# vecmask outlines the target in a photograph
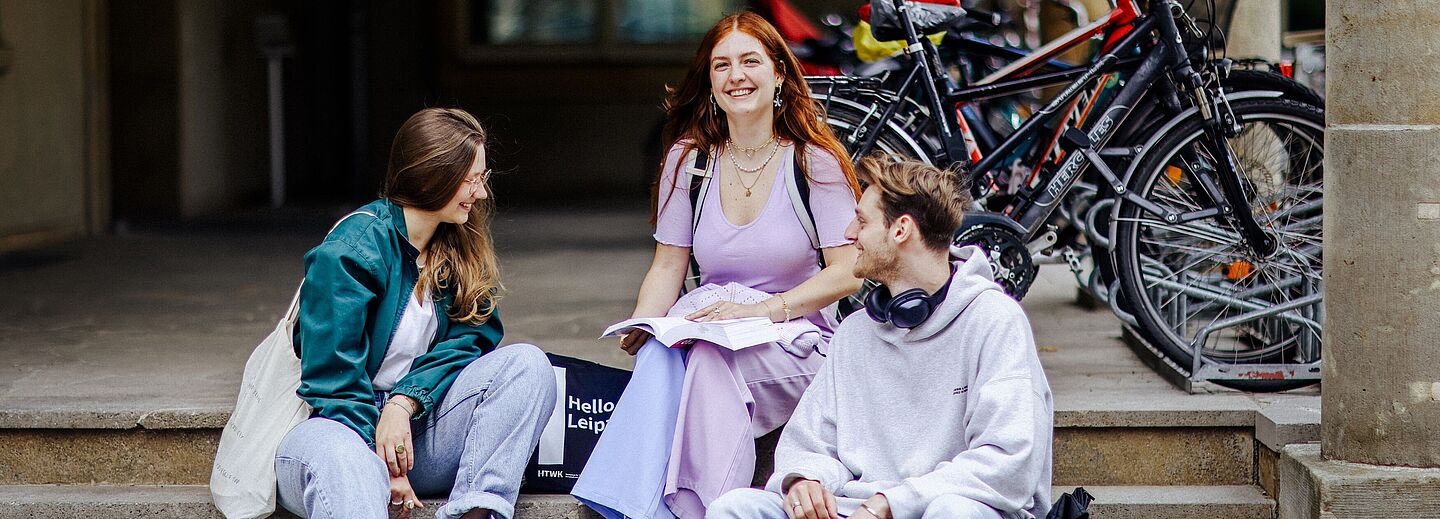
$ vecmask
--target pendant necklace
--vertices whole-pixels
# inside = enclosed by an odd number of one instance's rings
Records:
[[[748,197],[752,196],[752,188],[757,185],[762,174],[760,174],[769,164],[777,153],[780,147],[777,143],[772,149],[770,154],[761,165],[753,169],[744,167],[740,165],[734,153],[734,147],[727,147],[728,155],[732,164],[739,172],[748,173],[758,173],[753,181],[747,186],[744,182],[743,175],[739,175],[741,187],[745,188],[745,196]]]

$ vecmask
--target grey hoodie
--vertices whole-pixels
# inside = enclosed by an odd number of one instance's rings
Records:
[[[911,330],[874,322],[862,311],[851,315],[836,329],[827,361],[805,393],[783,433],[775,454],[776,469],[766,488],[782,494],[797,477],[816,480],[838,496],[863,499],[883,491],[896,518],[919,518],[931,502],[942,495],[956,494],[987,504],[1011,518],[1043,517],[1050,506],[1053,407],[1048,382],[1038,360],[1029,323],[1020,306],[993,282],[991,265],[978,248],[969,247],[959,250],[959,261],[946,298],[928,320]]]

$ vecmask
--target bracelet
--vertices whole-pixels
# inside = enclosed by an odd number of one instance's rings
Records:
[[[787,302],[782,293],[776,293],[775,295],[780,298],[781,303],[783,311],[785,315],[784,321],[787,322],[791,320],[791,310]]]
[[[399,406],[403,409],[407,411],[411,417],[415,417],[415,410],[411,408],[408,404],[403,403],[403,401],[392,398],[387,400],[387,404],[393,404]]]
[[[882,518],[881,514],[874,510],[869,505],[862,502],[861,505],[862,508],[878,519],[878,518]]]

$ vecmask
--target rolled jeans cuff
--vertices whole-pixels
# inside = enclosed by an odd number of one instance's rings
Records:
[[[490,511],[493,518],[511,519],[514,515],[514,504],[502,497],[493,494],[482,492],[472,492],[458,499],[453,499],[437,510],[436,519],[457,519],[475,508],[482,508]]]

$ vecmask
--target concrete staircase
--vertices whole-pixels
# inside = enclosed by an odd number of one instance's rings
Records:
[[[163,228],[89,240],[65,250],[37,252],[18,264],[0,262],[0,354],[0,517],[216,517],[205,486],[219,434],[234,400],[242,366],[257,342],[272,330],[301,275],[299,258],[348,207],[337,212],[308,215],[284,211],[231,222]],[[1209,388],[1196,395],[1177,390],[1140,361],[1119,339],[1119,323],[1108,310],[1076,306],[1074,277],[1061,265],[1044,265],[1023,305],[1030,316],[1038,352],[1055,397],[1056,416],[1054,482],[1058,493],[1081,485],[1098,498],[1091,509],[1101,518],[1272,518],[1275,513],[1277,451],[1285,444],[1318,439],[1318,390],[1294,395],[1248,395]],[[494,224],[507,286],[506,340],[539,344],[548,351],[627,368],[634,360],[594,335],[633,308],[635,292],[654,248],[645,212],[546,211],[504,214]],[[590,517],[568,496],[522,496],[519,515],[524,518]]]
[[[1206,409],[1172,410],[1114,406],[1101,401],[1089,409],[1060,409],[1056,414],[1054,481],[1055,496],[1081,485],[1097,498],[1091,509],[1100,518],[1274,518],[1278,451],[1286,443],[1313,441],[1318,434],[1318,409],[1306,409],[1288,401],[1260,409],[1221,405]],[[222,409],[176,409],[147,412],[0,411],[0,497],[0,518],[119,517],[175,518],[220,517],[210,503],[207,487],[209,468],[227,412]],[[526,495],[520,501],[517,515],[524,519],[598,517],[564,495]],[[773,445],[774,436],[760,440],[763,453]],[[762,456],[761,466],[769,466],[768,456]]]
[[[68,519],[82,517],[223,518],[210,503],[208,490],[202,485],[102,485],[84,486],[62,485],[0,485],[0,518]],[[1166,518],[1189,519],[1242,518],[1272,518],[1275,506],[1274,500],[1262,494],[1255,486],[1202,487],[1140,486],[1087,487],[1098,499],[1091,509],[1093,518]],[[526,495],[516,504],[519,518],[574,519],[600,517],[567,496],[557,495]],[[431,510],[444,501],[426,500],[426,509]],[[295,516],[282,512],[271,517],[290,518]],[[420,510],[414,517],[427,517],[425,510]]]

